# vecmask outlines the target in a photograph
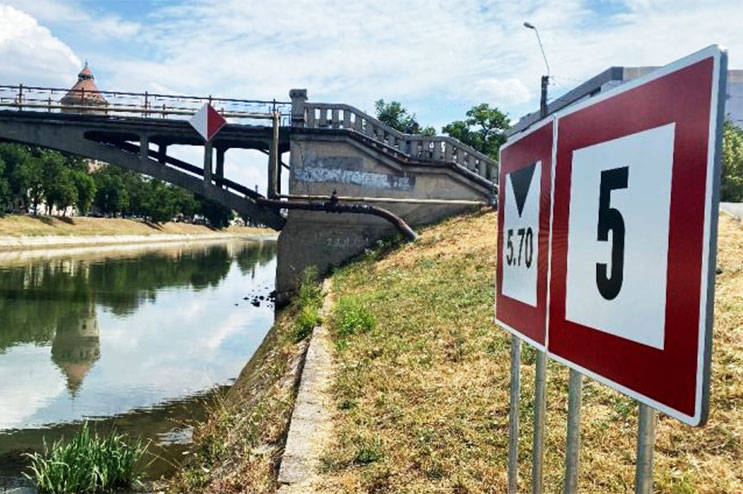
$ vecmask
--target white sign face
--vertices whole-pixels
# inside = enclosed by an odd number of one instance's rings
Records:
[[[571,171],[565,314],[567,320],[601,331],[663,350],[665,321],[670,209],[675,124],[668,124],[574,151]]]
[[[542,163],[538,161],[531,165],[507,174],[505,194],[502,259],[502,293],[506,296],[535,307],[537,303],[537,273],[539,218],[539,205]]]

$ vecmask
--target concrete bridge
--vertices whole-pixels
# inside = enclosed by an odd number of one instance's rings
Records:
[[[406,135],[349,105],[308,102],[306,90],[291,90],[290,101],[265,101],[104,91],[87,105],[84,91],[73,105],[61,103],[62,95],[69,101],[70,90],[21,86],[0,86],[0,139],[54,149],[113,164],[172,183],[280,230],[277,287],[279,294],[290,292],[306,267],[315,266],[322,271],[353,256],[394,232],[394,226],[378,216],[355,214],[329,214],[323,206],[334,193],[333,204],[371,204],[394,213],[413,227],[429,223],[480,204],[496,204],[497,162],[448,136]],[[224,176],[224,164],[230,149],[257,149],[270,155],[268,198]],[[230,122],[207,144],[186,121],[206,101],[216,108]],[[200,166],[178,160],[167,153],[171,145],[203,146],[205,158]],[[280,191],[282,169],[289,171],[289,191]],[[289,151],[288,165],[281,156]]]

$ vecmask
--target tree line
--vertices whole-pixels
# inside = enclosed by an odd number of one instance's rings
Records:
[[[154,223],[169,221],[178,216],[193,221],[197,215],[203,216],[213,227],[220,228],[228,226],[233,215],[232,211],[212,201],[197,196],[183,189],[137,173],[105,164],[91,171],[88,161],[79,157],[47,149],[10,143],[0,143],[0,212],[50,214],[53,207],[64,215],[69,207],[74,206],[78,215],[88,215],[93,209],[97,215],[110,216],[138,217]]]
[[[497,161],[499,157],[499,148],[506,142],[505,132],[510,126],[509,116],[497,108],[484,103],[472,107],[467,113],[465,120],[457,120],[442,127],[441,131]],[[743,130],[726,119],[723,132],[723,143],[721,189],[721,201],[730,202],[743,202]],[[436,129],[431,126],[422,126],[417,122],[416,115],[410,112],[398,101],[386,102],[382,98],[375,103],[377,118],[384,123],[404,133],[436,136]]]

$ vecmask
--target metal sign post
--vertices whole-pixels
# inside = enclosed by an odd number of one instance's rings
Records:
[[[532,459],[532,494],[541,494],[543,487],[543,461],[544,439],[544,430],[546,406],[546,352],[537,350],[535,374],[534,420]]]
[[[637,446],[636,472],[635,479],[635,490],[636,494],[651,494],[653,483],[653,461],[655,434],[656,416],[656,411],[644,403],[640,403],[638,421]]]
[[[564,494],[573,494],[577,492],[579,464],[580,438],[580,412],[582,397],[582,383],[583,375],[574,369],[570,369],[569,374],[568,403],[567,433],[566,450],[566,467],[564,483]]]
[[[511,335],[511,368],[509,426],[508,474],[508,490],[509,494],[513,494],[517,493],[518,487],[518,447],[519,423],[520,372],[521,350],[521,341],[517,336]]]

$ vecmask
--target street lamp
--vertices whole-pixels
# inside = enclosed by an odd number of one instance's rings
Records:
[[[540,118],[545,118],[547,115],[547,90],[549,82],[550,73],[550,69],[537,28],[532,24],[528,22],[524,22],[523,24],[526,28],[534,30],[539,44],[540,49],[544,59],[547,70],[547,75],[542,76],[541,81],[540,115]]]

